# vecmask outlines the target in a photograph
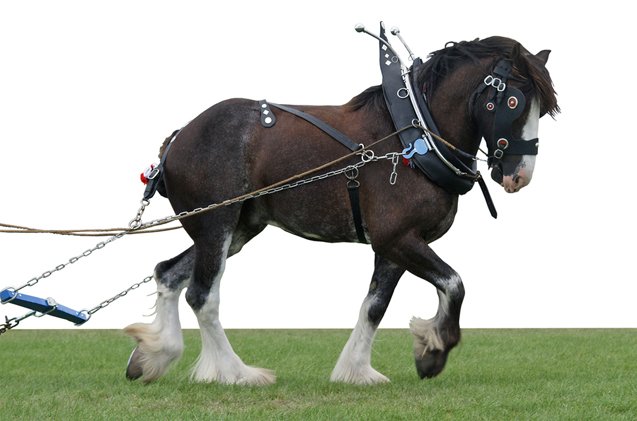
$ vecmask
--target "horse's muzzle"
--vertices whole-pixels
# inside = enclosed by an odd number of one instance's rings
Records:
[[[503,187],[506,192],[511,193],[517,192],[530,183],[533,170],[529,171],[525,168],[525,165],[518,165],[512,168],[508,166],[503,167],[503,163],[498,163],[493,166],[491,172],[491,178]]]

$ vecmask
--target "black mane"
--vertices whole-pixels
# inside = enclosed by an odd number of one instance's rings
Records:
[[[503,37],[491,37],[482,40],[476,39],[472,41],[448,42],[444,48],[430,53],[427,60],[420,69],[416,79],[422,90],[430,96],[434,93],[441,80],[469,61],[477,64],[485,58],[493,58],[495,65],[495,60],[505,58],[513,60],[515,66],[513,76],[520,79],[528,80],[539,97],[542,105],[542,111],[553,116],[559,112],[556,96],[549,74],[541,63],[516,41]],[[356,110],[367,106],[376,108],[385,106],[381,86],[377,85],[367,89],[360,94],[351,99],[348,105]]]

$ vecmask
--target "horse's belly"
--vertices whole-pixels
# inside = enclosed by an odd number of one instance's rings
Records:
[[[338,188],[338,184],[332,187],[327,182],[325,186],[313,185],[305,185],[291,190],[280,192],[266,198],[261,198],[260,208],[267,224],[276,226],[292,234],[311,240],[330,242],[356,242],[357,238],[350,206],[345,184]],[[325,179],[317,183],[325,183]]]

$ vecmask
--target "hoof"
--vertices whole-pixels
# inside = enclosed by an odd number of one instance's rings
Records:
[[[143,371],[141,361],[142,352],[136,347],[132,352],[128,360],[126,371],[126,379],[133,381],[139,379],[143,375]]]
[[[459,332],[455,337],[451,337],[448,331],[443,331],[443,336],[441,336],[439,329],[434,320],[425,320],[413,318],[410,323],[410,329],[414,337],[414,354],[417,373],[421,379],[428,378],[432,378],[440,374],[443,370],[446,364],[449,353],[459,340]]]
[[[421,379],[434,377],[441,373],[445,367],[449,351],[433,350],[429,350],[419,358],[417,357],[415,361],[417,372]]]
[[[180,358],[183,350],[183,344],[181,336],[177,338],[164,338],[155,330],[153,325],[137,323],[124,328],[125,333],[134,338],[137,342],[137,346],[133,351],[129,359],[126,373],[127,379],[134,380],[141,377],[144,383],[149,383],[158,379],[167,372],[171,364]]]

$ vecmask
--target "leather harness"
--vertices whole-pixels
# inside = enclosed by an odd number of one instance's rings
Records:
[[[440,133],[432,117],[424,93],[412,91],[411,86],[417,86],[416,76],[423,63],[420,58],[414,58],[412,67],[405,72],[387,39],[384,26],[381,21],[379,45],[383,95],[395,128],[413,126],[401,131],[398,136],[404,148],[403,157],[409,149],[415,151],[409,154],[410,164],[418,168],[430,180],[452,194],[466,194],[478,181],[492,216],[497,219],[497,213],[483,178],[476,168],[474,156],[459,150],[452,151],[445,143],[437,139]],[[489,167],[499,164],[504,155],[536,155],[538,151],[538,139],[527,140],[512,138],[512,123],[524,112],[526,101],[523,93],[518,89],[507,85],[512,69],[511,59],[500,59],[493,70],[474,91],[470,100],[471,106],[489,86],[492,91],[483,107],[494,114],[493,130],[487,141],[489,151],[494,150],[488,160]],[[268,129],[276,124],[276,117],[270,106],[299,117],[318,128],[350,150],[355,151],[362,149],[362,145],[352,140],[346,135],[314,116],[292,107],[260,100],[259,107],[261,124]],[[358,242],[367,243],[360,204],[359,182],[351,176],[347,185]],[[156,191],[168,150],[180,131],[175,131],[165,150],[159,165],[154,169],[144,195],[144,200],[149,200]],[[420,148],[416,148],[417,142],[421,142]]]

